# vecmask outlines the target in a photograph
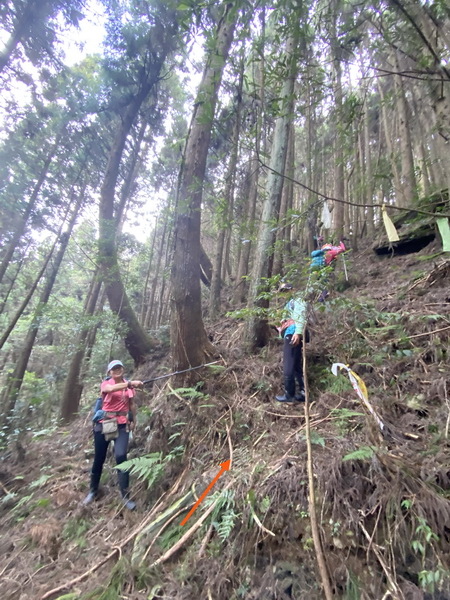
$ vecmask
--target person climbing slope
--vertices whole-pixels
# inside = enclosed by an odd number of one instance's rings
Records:
[[[122,361],[114,360],[108,364],[107,371],[108,378],[101,383],[102,407],[94,414],[94,460],[91,472],[90,491],[82,503],[87,506],[97,498],[100,479],[110,441],[114,438],[114,451],[117,465],[127,460],[127,453],[129,438],[129,432],[135,428],[136,420],[136,406],[134,400],[135,388],[142,387],[143,382],[139,380],[127,381],[124,377],[124,367]],[[134,510],[136,506],[135,502],[129,499],[129,473],[118,470],[118,479],[120,491],[126,507],[130,510]],[[108,428],[114,430],[109,432]]]
[[[280,334],[283,339],[283,364],[284,386],[284,395],[276,396],[276,400],[280,402],[301,402],[305,400],[303,373],[303,333],[305,328],[307,317],[307,302],[296,292],[293,283],[282,282],[279,288],[278,292],[290,292],[290,297],[285,306],[284,313],[284,318],[279,329]],[[298,391],[296,394],[296,382],[298,386]]]
[[[310,272],[317,272],[317,280],[323,289],[322,290],[318,299],[320,301],[324,301],[328,295],[328,291],[326,288],[328,282],[329,270],[326,268],[332,265],[333,261],[335,261],[339,254],[346,251],[346,248],[342,240],[338,246],[334,246],[331,244],[324,244],[320,249],[314,250],[311,254]]]

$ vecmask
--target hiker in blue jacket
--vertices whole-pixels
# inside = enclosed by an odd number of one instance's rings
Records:
[[[303,373],[303,335],[307,319],[307,303],[295,290],[293,284],[284,282],[279,287],[279,292],[288,292],[292,295],[285,306],[285,315],[279,330],[280,334],[283,339],[283,363],[284,385],[284,395],[276,396],[276,400],[280,402],[301,402],[305,400]],[[296,394],[296,385],[297,383],[298,389]]]

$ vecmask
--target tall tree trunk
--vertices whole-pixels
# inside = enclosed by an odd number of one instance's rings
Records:
[[[231,228],[231,222],[233,215],[233,202],[235,190],[236,170],[239,152],[239,139],[241,124],[242,94],[244,71],[244,60],[241,61],[238,86],[236,95],[237,97],[237,106],[235,110],[235,122],[231,137],[231,142],[232,149],[225,178],[224,201],[224,207],[222,219],[219,216],[219,233],[216,248],[216,253],[210,291],[210,318],[214,320],[218,316],[220,309],[220,298],[222,283],[222,267],[223,263],[226,234],[230,232]]]
[[[251,278],[249,301],[249,307],[267,308],[268,302],[257,299],[264,286],[264,279],[270,277],[270,263],[273,258],[273,222],[279,208],[283,183],[282,175],[285,169],[288,144],[289,130],[293,110],[295,82],[298,70],[298,55],[299,49],[300,27],[298,22],[293,22],[291,32],[287,40],[285,53],[288,72],[281,91],[280,96],[282,103],[281,114],[276,120],[272,144],[269,173],[267,177],[266,192]],[[246,331],[246,341],[250,348],[254,349],[266,345],[269,335],[268,319],[258,317],[254,317],[248,321]]]
[[[76,221],[82,200],[80,199],[74,208],[66,231],[61,235],[60,246],[55,256],[54,262],[44,287],[42,291],[22,348],[14,369],[13,373],[8,376],[7,382],[1,397],[0,404],[2,408],[2,414],[0,421],[6,430],[10,430],[13,424],[12,419],[15,406],[23,381],[24,377],[43,315],[55,282],[62,261],[69,242],[70,236]]]
[[[374,224],[373,193],[373,175],[370,139],[370,121],[369,106],[368,102],[369,94],[366,93],[364,108],[364,113],[363,117],[364,121],[364,147],[365,169],[364,177],[365,183],[364,187],[365,193],[365,200],[367,204],[367,216],[366,218],[368,235],[371,240],[374,232]]]
[[[155,313],[155,299],[158,281],[162,280],[161,263],[162,263],[164,246],[166,242],[166,233],[168,225],[166,217],[163,224],[162,230],[160,234],[159,246],[156,252],[156,262],[151,287],[151,292],[144,321],[144,325],[147,329],[151,322],[151,315]]]
[[[236,276],[236,281],[233,299],[235,304],[239,304],[246,301],[247,296],[248,284],[246,276],[249,272],[250,257],[252,248],[255,229],[256,199],[257,201],[259,174],[259,163],[258,159],[259,149],[259,139],[257,140],[258,147],[248,165],[248,181],[245,190],[248,188],[248,195],[245,195],[246,200],[244,205],[246,212],[243,224],[240,229],[240,253],[238,266]]]
[[[400,194],[401,187],[400,176],[397,164],[397,158],[393,148],[393,141],[391,136],[393,135],[392,126],[392,119],[389,118],[388,109],[389,109],[386,96],[382,84],[378,80],[378,88],[381,100],[381,111],[384,135],[389,162],[392,168],[392,175],[394,192],[396,197]]]
[[[344,146],[343,119],[342,120],[343,108],[342,73],[341,56],[341,45],[337,33],[337,25],[340,0],[333,0],[332,4],[333,8],[331,43],[332,60],[334,77],[333,80],[333,88],[335,104],[335,117],[334,121],[335,125],[334,150],[334,195],[337,200],[344,200],[345,191],[344,170],[344,157],[343,150]],[[333,225],[335,240],[337,243],[343,235],[344,231],[344,204],[341,202],[335,202],[333,213]]]
[[[138,90],[131,98],[125,109],[111,147],[105,174],[101,189],[99,233],[99,261],[106,293],[111,310],[126,324],[125,345],[136,365],[142,363],[152,347],[151,340],[142,327],[130,303],[121,274],[117,253],[116,238],[118,223],[114,213],[114,201],[120,166],[127,138],[142,106],[161,78],[161,73],[168,54],[175,48],[177,24],[173,15],[173,22],[165,26],[162,21],[155,20],[154,30],[149,40],[149,51],[139,70]],[[159,39],[158,54],[153,47],[154,39]]]
[[[200,260],[201,248],[200,241],[201,205],[206,162],[219,87],[233,37],[238,13],[235,3],[225,3],[224,12],[216,27],[215,38],[210,45],[206,64],[198,91],[191,123],[186,142],[180,173],[175,216],[174,251],[171,281],[172,326],[171,347],[175,370],[180,370],[203,363],[205,358],[213,354],[214,349],[207,336],[202,317],[200,287]]]
[[[148,261],[146,267],[146,273],[143,291],[142,292],[141,302],[140,315],[139,319],[142,326],[146,329],[146,318],[147,312],[149,308],[149,302],[147,301],[148,289],[151,274],[153,265],[153,261],[155,257],[156,242],[159,220],[157,216],[151,238],[151,242],[150,251],[148,257]],[[162,258],[158,255],[159,261]],[[165,221],[164,226],[165,228],[166,223]],[[156,271],[159,269],[156,267]]]
[[[292,209],[293,193],[294,162],[295,146],[294,140],[295,134],[292,120],[289,127],[288,140],[288,148],[285,169],[285,174],[288,178],[284,180],[281,197],[280,207],[278,220],[279,224],[276,234],[276,245],[274,258],[273,271],[276,274],[282,274],[284,265],[289,262],[292,254],[291,233],[291,223],[287,213]]]
[[[259,160],[261,148],[261,142],[263,127],[263,118],[265,99],[264,53],[263,47],[258,55],[258,60],[253,60],[252,65],[256,72],[255,77],[258,87],[258,95],[261,102],[256,106],[254,147],[248,165],[248,171],[246,179],[245,189],[248,190],[248,194],[243,193],[245,210],[245,214],[240,231],[240,243],[239,261],[236,276],[236,282],[233,297],[235,305],[246,301],[249,286],[247,278],[250,268],[250,262],[251,252],[254,245],[254,236],[256,229],[255,220],[260,168]],[[263,7],[262,24],[262,42],[264,47],[265,25],[265,12]]]
[[[110,308],[128,327],[125,337],[125,344],[136,365],[142,363],[152,347],[151,341],[141,326],[129,300],[122,278],[117,254],[116,239],[118,226],[117,217],[114,213],[114,205],[115,191],[123,152],[127,138],[141,106],[156,82],[161,68],[162,63],[151,78],[143,82],[140,90],[129,104],[119,126],[111,148],[107,166],[101,190],[99,232],[99,262]]]
[[[79,334],[75,351],[72,355],[62,395],[60,410],[60,417],[63,423],[68,423],[75,417],[78,412],[83,386],[80,380],[80,375],[86,348],[85,345],[91,328],[91,324],[84,324]],[[87,322],[94,313],[97,303],[102,283],[99,277],[99,270],[96,269],[92,278],[89,292],[87,296],[83,313],[83,319]]]
[[[411,134],[409,124],[410,121],[403,80],[400,75],[394,75],[394,81],[396,93],[395,104],[398,117],[399,129],[400,150],[401,172],[401,182],[400,193],[398,197],[398,202],[399,206],[404,207],[410,206],[417,196],[412,147]],[[395,71],[399,73],[400,67],[396,52],[394,58]]]

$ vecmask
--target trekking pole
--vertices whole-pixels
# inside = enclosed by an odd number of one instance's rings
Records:
[[[165,378],[191,371],[204,367],[206,367],[217,363],[221,361],[220,360],[216,360],[218,361],[215,361],[186,369],[178,371],[168,374],[164,375],[154,378],[146,380],[145,380],[141,383],[145,384],[159,380]]]
[[[350,280],[348,279],[347,266],[346,268],[345,254],[342,254],[344,269],[346,280],[346,281]]]

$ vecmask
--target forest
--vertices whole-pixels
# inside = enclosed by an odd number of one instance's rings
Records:
[[[446,0],[229,0],[4,0],[0,7],[0,517],[0,575],[4,600],[185,600],[450,600],[450,399],[448,390],[450,313],[450,8]],[[136,393],[137,416],[125,468],[130,470],[133,511],[126,511],[116,486],[123,473],[108,454],[95,503],[84,505],[93,458],[92,410],[111,361],[122,360],[127,378],[147,382]],[[278,403],[275,396],[283,389],[282,343],[277,332],[286,296],[277,292],[282,282],[293,282],[308,305],[308,335],[302,349],[306,402]],[[311,255],[323,242],[346,247],[326,273],[327,290],[310,269]]]

